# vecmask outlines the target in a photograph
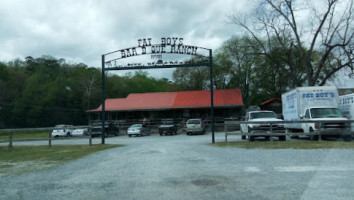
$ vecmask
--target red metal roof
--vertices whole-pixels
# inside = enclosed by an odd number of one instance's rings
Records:
[[[281,99],[279,98],[273,98],[271,99],[266,101],[260,104],[261,105],[265,105],[274,101],[280,101],[281,103]]]
[[[129,111],[140,110],[150,110],[171,109],[194,108],[205,108],[210,107],[210,91],[184,91],[180,92],[151,93],[137,93],[131,94],[126,98],[111,99],[107,99],[105,103],[105,111],[124,111],[131,110]],[[239,89],[225,89],[223,90],[214,90],[214,106],[217,107],[238,106],[242,106],[243,104],[241,92]],[[88,111],[90,112],[97,112],[102,110],[101,106],[96,109]]]

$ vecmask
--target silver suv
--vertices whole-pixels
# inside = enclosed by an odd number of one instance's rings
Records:
[[[201,119],[191,119],[187,120],[185,128],[186,129],[187,135],[198,134],[205,134],[205,128],[204,121]]]

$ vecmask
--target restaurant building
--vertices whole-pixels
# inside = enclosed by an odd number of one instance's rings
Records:
[[[136,93],[130,94],[125,98],[106,99],[105,106],[106,120],[119,121],[129,121],[147,119],[150,121],[161,121],[161,119],[176,119],[202,118],[205,120],[210,120],[210,109],[211,95],[209,90],[203,90],[201,91],[188,91],[170,92],[148,93]],[[214,116],[217,121],[222,121],[226,118],[241,118],[244,105],[243,102],[241,92],[239,89],[224,89],[222,90],[214,90]],[[96,120],[100,118],[102,108],[101,104],[97,109],[89,110],[90,116],[90,120]]]

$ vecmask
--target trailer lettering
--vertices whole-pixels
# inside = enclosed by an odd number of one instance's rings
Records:
[[[304,93],[303,96],[303,98],[313,98],[314,96],[314,94],[312,93]]]
[[[296,97],[296,93],[292,93],[294,94],[291,94],[287,96],[286,97],[287,101],[294,100]]]
[[[354,97],[347,97],[349,98],[345,98],[341,100],[340,99],[340,103],[344,105],[349,104],[353,104],[354,102]]]

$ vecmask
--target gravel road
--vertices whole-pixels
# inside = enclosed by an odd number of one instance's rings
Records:
[[[116,144],[127,144],[124,147],[106,150],[84,158],[64,164],[54,169],[14,176],[5,176],[0,178],[0,199],[41,199],[81,199],[85,200],[94,199],[144,199],[182,199],[236,199],[259,200],[267,199],[271,200],[296,199],[329,199],[352,200],[354,196],[354,150],[336,149],[301,150],[292,149],[278,150],[227,148],[219,148],[208,145],[211,141],[211,134],[197,136],[188,136],[184,135],[166,136],[153,135],[142,137],[132,137],[122,136],[105,139],[107,143]],[[70,140],[70,144],[81,143],[87,144],[87,140]],[[222,141],[224,136],[221,132],[216,135],[216,141]],[[66,140],[53,143],[62,143]]]

